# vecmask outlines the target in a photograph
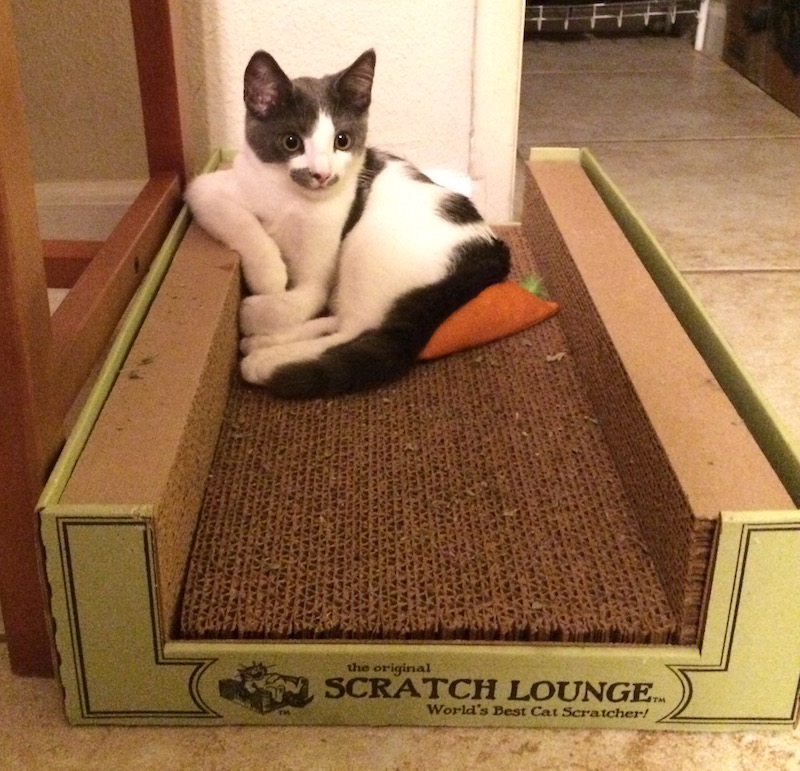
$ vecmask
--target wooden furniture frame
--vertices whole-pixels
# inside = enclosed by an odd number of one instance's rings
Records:
[[[46,262],[37,224],[30,145],[25,120],[10,0],[0,0],[0,287],[0,591],[0,600],[11,666],[16,674],[52,676],[54,670],[46,584],[43,578],[36,506],[41,490],[64,440],[69,412],[81,394],[126,307],[179,210],[185,172],[179,91],[180,75],[175,37],[180,28],[176,0],[130,0],[150,179],[105,243],[67,247],[67,258],[63,258],[64,244],[48,245]],[[60,272],[59,282],[75,283],[51,319],[47,297],[47,274],[53,277]]]

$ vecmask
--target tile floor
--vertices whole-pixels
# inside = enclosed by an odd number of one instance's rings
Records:
[[[520,145],[581,145],[590,147],[670,253],[790,431],[800,437],[800,393],[794,386],[794,366],[800,347],[800,267],[800,120],[720,63],[694,53],[687,39],[645,38],[562,42],[538,40],[526,43],[523,70]],[[68,728],[63,721],[55,682],[11,678],[5,648],[0,648],[0,764],[3,768],[238,769],[353,769],[591,769],[777,771],[800,769],[800,733],[672,734],[579,731],[452,729],[246,729]]]
[[[688,39],[644,38],[530,41],[524,51],[519,141],[522,154],[531,146],[563,145],[589,147],[677,265],[791,435],[800,440],[800,392],[796,389],[793,367],[800,350],[800,268],[800,119],[718,60],[694,52]]]

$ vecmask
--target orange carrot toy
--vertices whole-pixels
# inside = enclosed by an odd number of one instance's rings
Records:
[[[557,303],[540,298],[532,289],[509,280],[490,286],[447,318],[436,330],[418,358],[422,360],[432,359],[477,346],[514,334],[554,315],[559,307]],[[536,285],[536,280],[526,280],[527,286]]]

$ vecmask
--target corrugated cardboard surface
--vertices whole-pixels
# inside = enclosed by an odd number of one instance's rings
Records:
[[[518,274],[541,270],[555,297],[566,306],[561,316],[512,339],[420,368],[407,379],[381,392],[326,403],[287,405],[245,386],[234,389],[199,526],[184,599],[182,633],[188,637],[411,639],[526,639],[696,642],[717,516],[721,510],[792,506],[785,491],[577,163],[537,165],[536,175],[543,192],[531,184],[522,229],[501,232],[513,246]]]
[[[184,597],[181,632],[187,637],[373,639],[441,639],[665,642],[672,639],[678,623],[666,600],[580,380],[556,317],[511,339],[419,366],[408,377],[380,391],[327,401],[288,404],[243,384],[234,386],[200,519]],[[519,272],[531,271],[531,253],[517,228],[502,231],[512,244]]]

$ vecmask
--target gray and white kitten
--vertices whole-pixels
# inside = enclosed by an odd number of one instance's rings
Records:
[[[285,397],[312,398],[379,386],[405,374],[442,320],[486,287],[507,277],[510,251],[496,238],[468,198],[435,184],[407,161],[367,146],[367,123],[376,57],[370,49],[342,72],[320,78],[289,79],[272,56],[262,50],[252,56],[244,74],[245,142],[230,168],[199,176],[189,185],[186,198],[197,220],[213,236],[240,253],[244,280],[251,294],[243,300],[240,315],[243,379]]]

